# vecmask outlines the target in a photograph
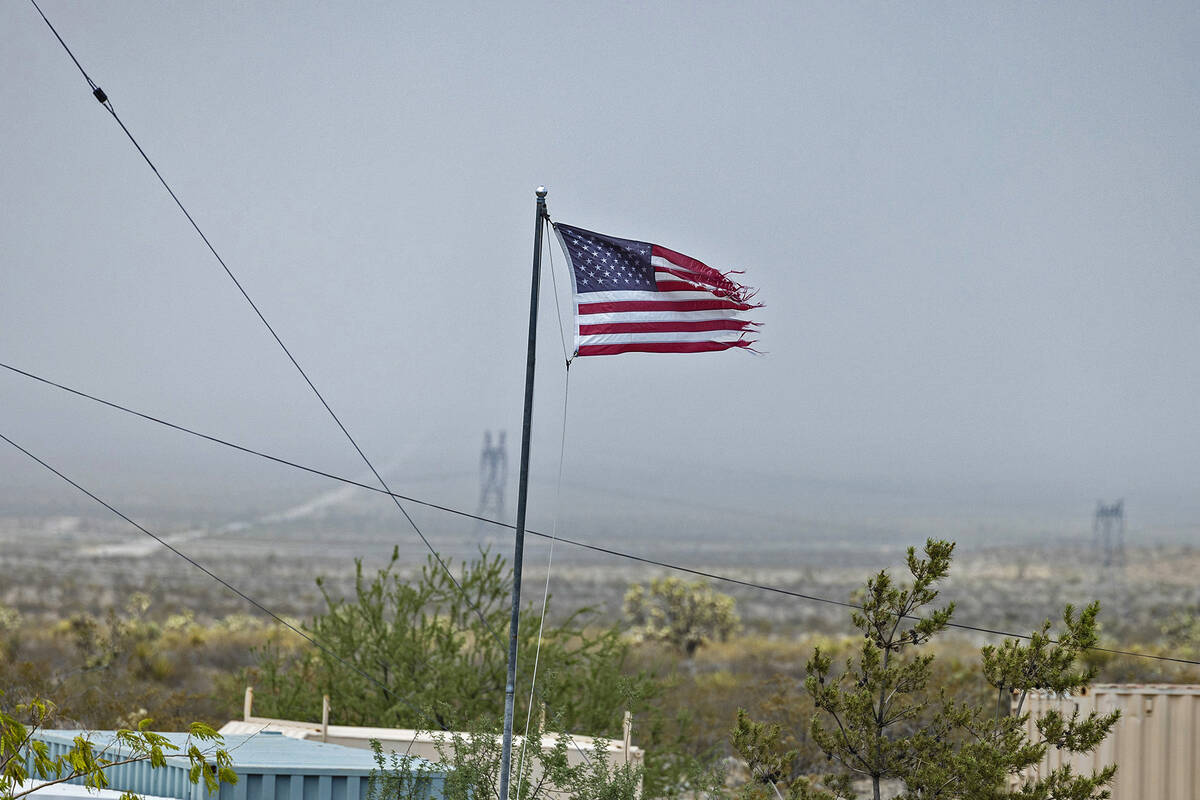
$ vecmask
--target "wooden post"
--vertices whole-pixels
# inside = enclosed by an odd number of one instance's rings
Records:
[[[253,686],[247,686],[245,690],[244,699],[244,721],[249,721],[252,715],[253,693]]]
[[[624,763],[629,764],[631,756],[630,754],[631,746],[632,720],[632,715],[629,710],[625,710],[623,722],[623,735]]]

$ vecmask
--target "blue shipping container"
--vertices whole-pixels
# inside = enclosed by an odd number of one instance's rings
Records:
[[[110,767],[105,771],[112,789],[181,800],[367,800],[370,774],[376,767],[371,751],[289,738],[277,733],[265,731],[257,734],[224,736],[224,747],[230,754],[239,782],[233,786],[222,784],[218,793],[209,794],[202,783],[194,786],[188,779],[189,763],[186,758],[169,758],[166,767],[153,768],[145,761]],[[66,753],[79,735],[87,736],[97,751],[115,739],[113,731],[39,730],[33,737],[48,745],[52,757]],[[428,775],[427,798],[437,800],[443,796],[444,767],[419,759],[412,766]],[[187,733],[163,733],[171,742],[183,749],[188,738]],[[129,755],[118,746],[110,746],[104,756],[112,761]],[[202,751],[209,749],[212,743],[199,743]]]

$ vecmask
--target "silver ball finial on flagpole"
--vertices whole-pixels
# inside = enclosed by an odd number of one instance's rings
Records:
[[[539,185],[536,189],[536,193],[539,198],[545,198],[548,192],[544,185]]]

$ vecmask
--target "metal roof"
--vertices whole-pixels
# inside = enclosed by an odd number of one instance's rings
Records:
[[[374,738],[385,744],[389,742],[427,742],[431,743],[447,741],[452,734],[439,731],[341,725],[328,725],[325,732],[330,738],[367,741]],[[293,739],[311,741],[322,736],[322,726],[318,723],[257,717],[246,720],[232,720],[221,727],[220,732],[226,736],[262,731],[277,733]],[[613,753],[624,752],[622,741],[573,734],[569,736],[570,747],[591,753],[597,741],[604,741],[604,750]],[[546,749],[554,748],[560,734],[549,732],[542,737],[542,746]],[[641,749],[632,744],[629,751],[640,754]],[[518,742],[523,738],[518,735],[513,739]]]
[[[222,784],[218,792],[210,795],[201,784],[192,784],[188,777],[189,763],[186,758],[168,756],[166,766],[154,769],[145,760],[104,769],[112,789],[185,800],[364,800],[368,794],[371,773],[376,766],[373,754],[367,750],[286,737],[276,732],[261,731],[256,733],[224,736],[223,748],[229,752],[238,781],[236,785]],[[96,751],[116,761],[129,752],[115,742],[115,731],[38,730],[33,737],[48,744],[52,758],[70,751],[77,736],[88,737]],[[418,757],[410,767],[429,776],[426,797],[440,798],[446,769]],[[182,750],[189,738],[185,732],[160,734]],[[203,752],[210,752],[217,743],[192,741]]]
[[[14,786],[17,792],[32,791],[30,796],[42,800],[119,800],[123,793],[119,791],[110,789],[97,789],[69,783],[51,783],[38,779],[22,781]],[[142,795],[140,800],[173,800],[173,798],[161,798],[150,795]]]
[[[1032,691],[1029,696],[1048,699],[1084,697],[1096,694],[1125,695],[1179,695],[1200,696],[1200,685],[1194,684],[1142,683],[1094,683],[1075,693],[1069,693],[1061,695],[1048,691]]]
[[[246,769],[256,772],[309,772],[325,774],[369,774],[376,766],[373,754],[367,750],[288,737],[272,731],[260,731],[255,733],[225,735],[223,748],[231,755],[235,771]],[[39,732],[38,739],[71,745],[75,737],[81,735],[88,736],[97,748],[114,739],[114,731],[46,730]],[[182,749],[190,737],[181,731],[160,734]],[[210,750],[215,743],[192,741],[204,751]],[[115,746],[110,749],[111,754],[124,753],[122,748]],[[432,763],[424,762],[426,767],[433,768]]]

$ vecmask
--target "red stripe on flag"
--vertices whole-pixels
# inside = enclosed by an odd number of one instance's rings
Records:
[[[732,319],[720,319],[716,320],[649,322],[631,322],[596,324],[579,324],[579,336],[602,334],[629,333],[671,332],[712,331],[750,331],[753,324],[748,321]]]
[[[658,342],[587,345],[579,346],[578,356],[612,355],[630,352],[663,353],[689,353],[719,351],[739,347],[749,347],[753,342],[746,340],[732,342],[689,342],[667,343]]]
[[[652,300],[644,301],[621,301],[598,303],[578,303],[578,315],[605,313],[615,313],[635,311],[706,311],[731,309],[740,311],[749,310],[753,306],[733,301],[717,299],[713,300],[665,301]]]
[[[678,267],[684,272],[691,274],[679,276],[703,282],[715,288],[730,289],[737,287],[726,276],[719,271],[691,257],[658,245],[652,245],[651,256],[664,259]],[[679,273],[672,270],[666,270],[678,275]]]
[[[657,273],[665,273],[684,281],[699,285],[705,289],[727,291],[730,285],[729,280],[715,270],[710,270],[713,276],[708,276],[680,268],[671,268],[655,264],[654,268]]]
[[[652,245],[651,257],[657,256],[665,259],[678,266],[688,270],[702,274],[713,273],[720,275],[718,271],[693,258],[658,245]]]

